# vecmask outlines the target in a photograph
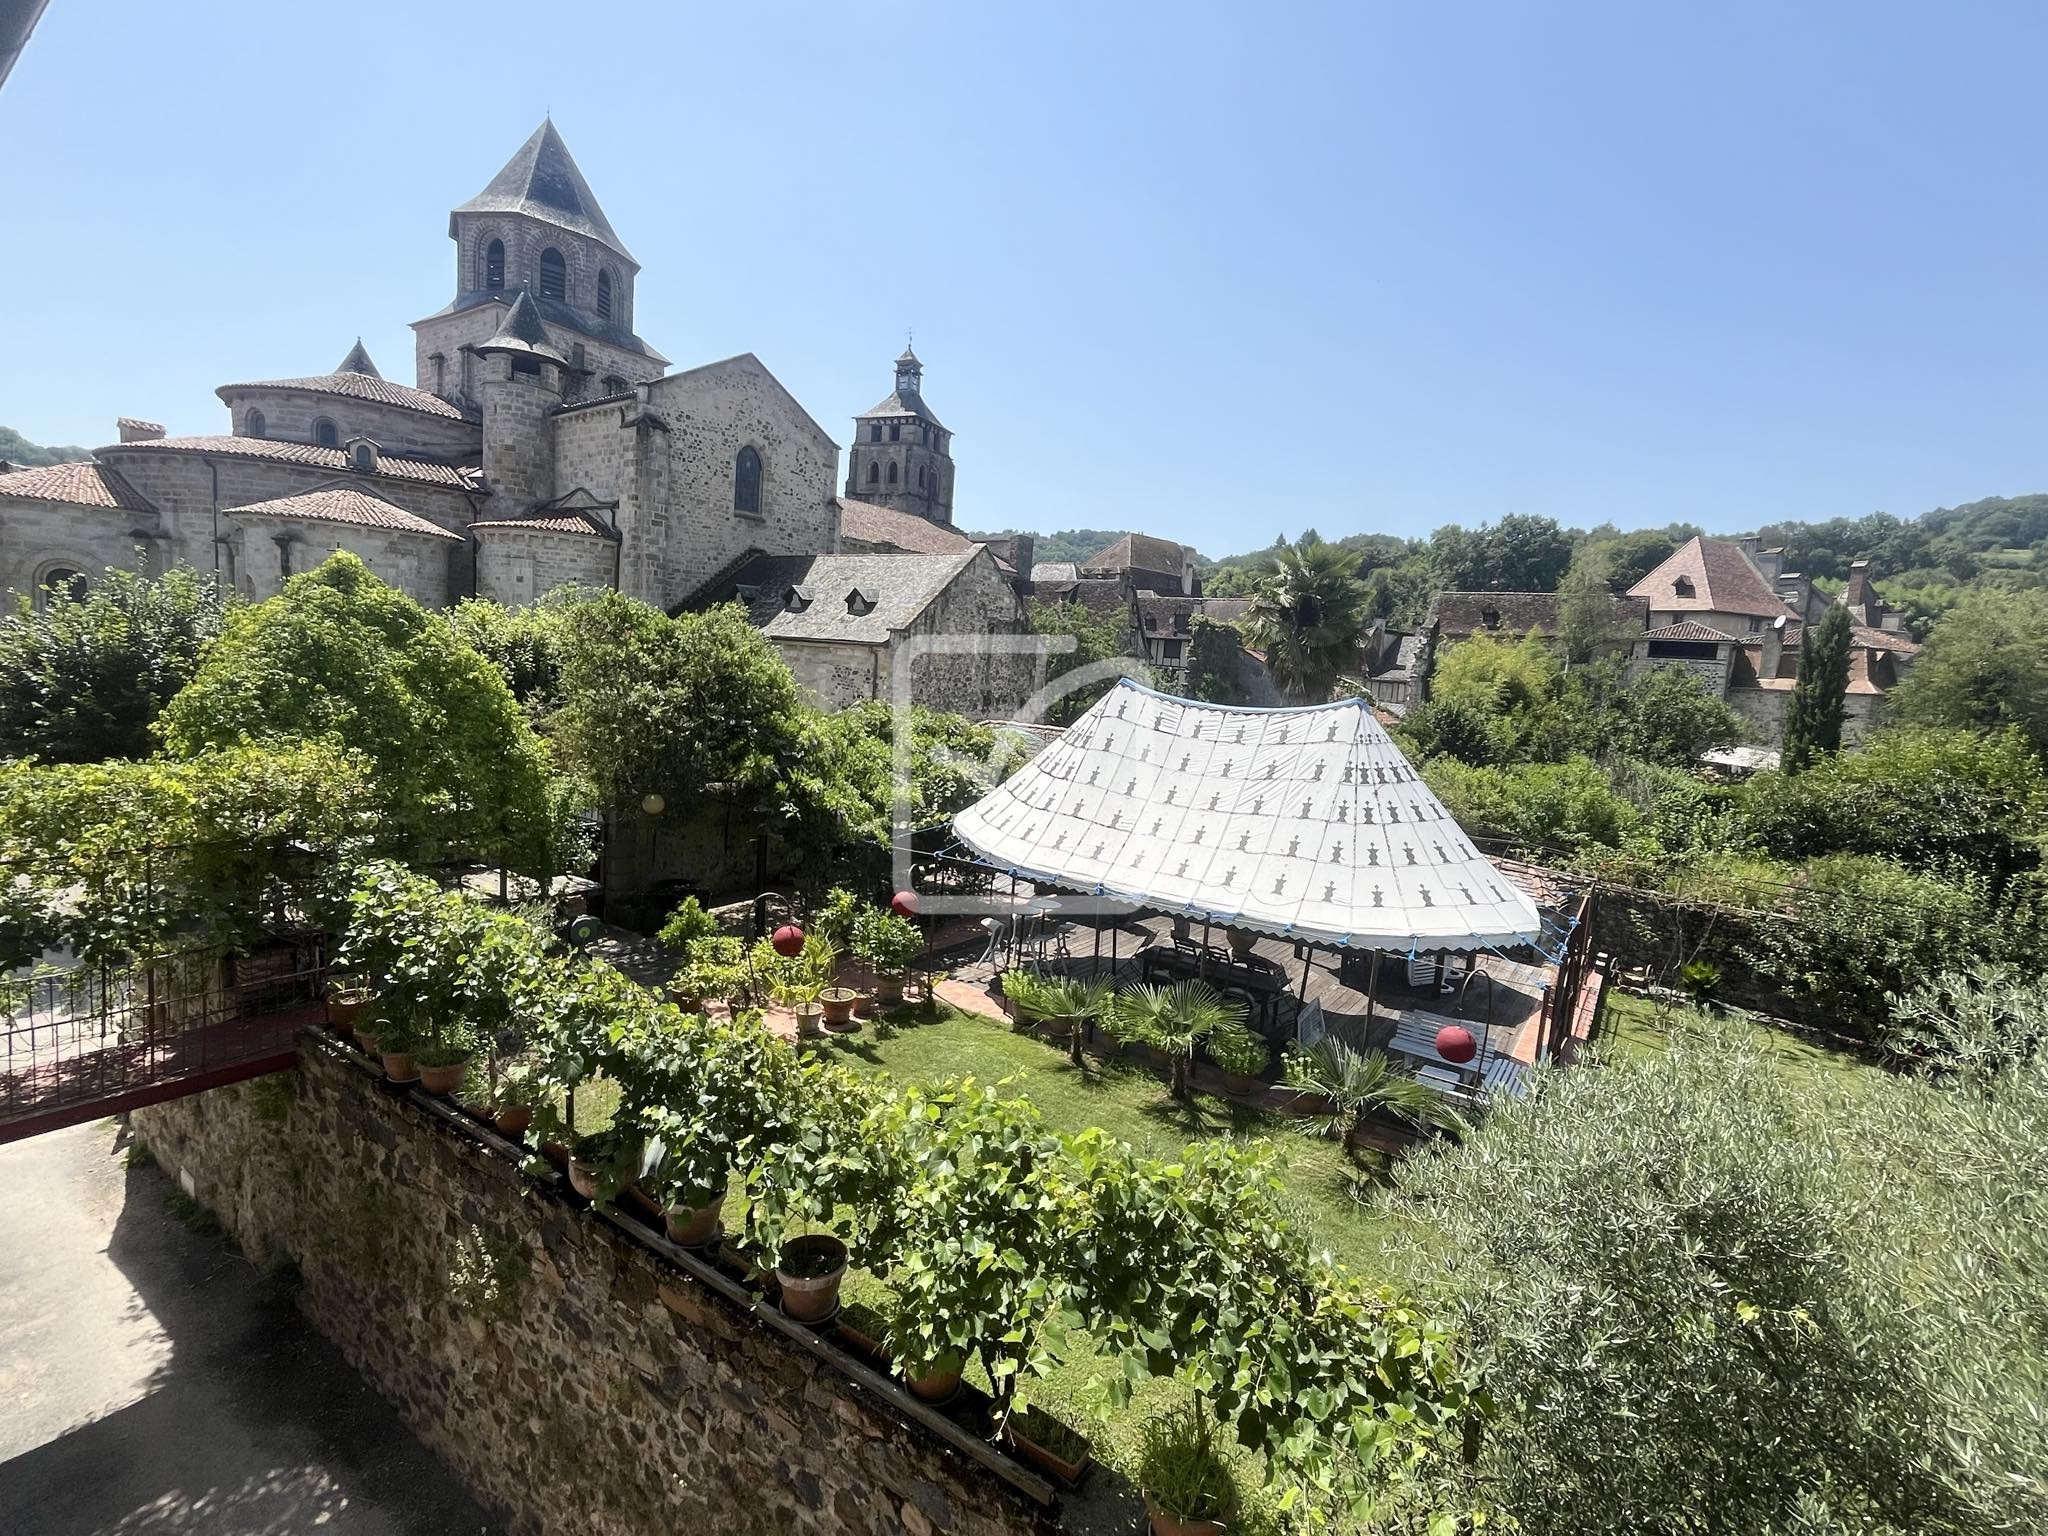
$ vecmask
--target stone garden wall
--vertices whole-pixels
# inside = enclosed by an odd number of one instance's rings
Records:
[[[922,1407],[822,1337],[781,1319],[730,1273],[701,1264],[627,1218],[590,1209],[549,1180],[522,1177],[518,1149],[442,1103],[384,1087],[369,1065],[324,1036],[306,1035],[297,1071],[134,1112],[133,1128],[162,1165],[213,1210],[254,1261],[296,1263],[301,1309],[398,1408],[422,1439],[522,1536],[782,1536],[800,1532],[1000,1535],[1057,1530],[1049,1487],[961,1426]]]

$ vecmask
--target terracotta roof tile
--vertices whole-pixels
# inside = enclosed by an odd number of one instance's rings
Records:
[[[1737,638],[1693,620],[1683,620],[1646,631],[1640,638],[1697,641],[1727,642]]]
[[[87,461],[20,470],[0,475],[0,497],[40,500],[90,507],[99,507],[149,513],[155,509],[116,471],[99,462]]]
[[[256,390],[295,390],[363,400],[378,404],[408,409],[427,415],[460,420],[463,414],[459,409],[431,393],[388,381],[374,374],[354,372],[337,372],[324,375],[250,382],[222,386],[216,393],[225,402],[233,393]]]
[[[156,439],[113,445],[101,451],[106,454],[177,452],[288,462],[340,472],[351,469],[347,449],[273,439],[224,435]],[[434,460],[380,452],[376,474],[391,478],[466,490],[479,488],[476,468]]]
[[[1175,542],[1139,533],[1127,533],[1120,539],[1081,564],[1081,571],[1098,574],[1135,569],[1178,577],[1187,556],[1185,547]]]
[[[469,526],[476,531],[493,531],[500,530],[554,532],[601,537],[611,537],[611,531],[576,513],[559,513],[519,518],[479,520]]]
[[[1644,598],[1658,611],[1713,611],[1771,618],[1792,612],[1768,579],[1736,542],[1697,536],[1687,542],[1630,589],[1630,596]]]
[[[385,529],[463,543],[463,537],[377,496],[351,486],[338,485],[229,509],[236,516],[279,517]]]
[[[841,498],[839,502],[842,538],[863,544],[884,546],[907,553],[957,553],[970,548],[973,542],[955,529],[937,524],[916,515],[861,501]]]

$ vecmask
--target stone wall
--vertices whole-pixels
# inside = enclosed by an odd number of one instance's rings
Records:
[[[478,595],[511,606],[525,605],[561,586],[611,587],[618,545],[614,541],[596,534],[486,527],[476,532]]]
[[[31,595],[54,569],[78,570],[95,583],[107,567],[161,571],[182,554],[169,526],[155,513],[10,498],[0,507],[0,587],[10,594]],[[206,561],[200,568],[211,569],[211,555],[202,549]]]
[[[479,449],[479,430],[475,422],[439,416],[376,401],[318,391],[265,388],[232,388],[225,391],[234,433],[270,439],[314,443],[314,422],[323,417],[336,423],[339,443],[358,435],[370,437],[382,452],[447,459],[473,459]],[[260,411],[265,419],[262,434],[248,433],[250,411]]]
[[[1699,959],[1719,967],[1722,976],[1714,995],[1716,1002],[1799,1023],[1836,1028],[1843,1023],[1783,989],[1774,979],[1758,973],[1746,957],[1758,924],[1775,921],[1770,914],[1695,905],[1675,898],[1602,885],[1594,902],[1592,948],[1611,957],[1615,972],[1646,968],[1658,985],[1677,987],[1681,964]]]
[[[263,515],[259,517],[223,518],[223,529],[231,539],[243,594],[259,599],[276,594],[289,576],[313,570],[337,549],[357,555],[375,576],[432,610],[448,606],[457,595],[450,588],[451,569],[463,546],[431,535],[377,527]]]
[[[771,1312],[728,1274],[700,1264],[628,1220],[586,1208],[549,1179],[523,1179],[514,1148],[443,1104],[383,1088],[368,1066],[324,1036],[306,1036],[298,1071],[135,1112],[134,1130],[172,1177],[185,1181],[254,1260],[296,1262],[301,1309],[396,1406],[415,1430],[521,1536],[665,1536],[698,1531],[743,1536],[808,1533],[1010,1536],[1056,1529],[1046,1484],[813,1334]],[[498,1309],[452,1278],[461,1254],[489,1254],[514,1300]]]

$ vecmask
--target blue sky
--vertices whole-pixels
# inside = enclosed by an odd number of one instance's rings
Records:
[[[175,433],[222,429],[217,384],[330,369],[360,332],[387,375],[411,380],[411,331],[453,291],[446,209],[477,191],[549,110],[642,271],[638,328],[679,366],[753,349],[843,444],[913,325],[933,407],[957,433],[959,521],[970,527],[1142,527],[1227,554],[1299,530],[1420,532],[1518,511],[1632,526],[1689,518],[1717,530],[2048,489],[2042,9],[2037,6],[1681,4],[869,5],[177,4],[55,0],[0,99],[0,421],[40,441],[104,443],[118,413],[164,420]]]

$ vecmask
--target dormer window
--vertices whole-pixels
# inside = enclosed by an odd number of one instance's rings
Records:
[[[1676,596],[1682,598],[1691,598],[1695,596],[1695,586],[1690,577],[1685,575],[1679,575],[1673,579],[1673,591]]]
[[[809,587],[801,584],[793,584],[786,591],[783,605],[786,611],[795,612],[805,611],[813,602],[813,595]]]
[[[869,590],[855,587],[849,590],[846,599],[846,608],[849,616],[863,616],[873,611],[877,604],[876,594]]]
[[[1500,613],[1498,609],[1492,608],[1482,609],[1481,615],[1482,627],[1488,630],[1497,630],[1500,625]]]
[[[357,472],[374,473],[379,470],[379,451],[376,444],[367,438],[358,437],[350,439],[346,446],[349,457],[350,467]]]

